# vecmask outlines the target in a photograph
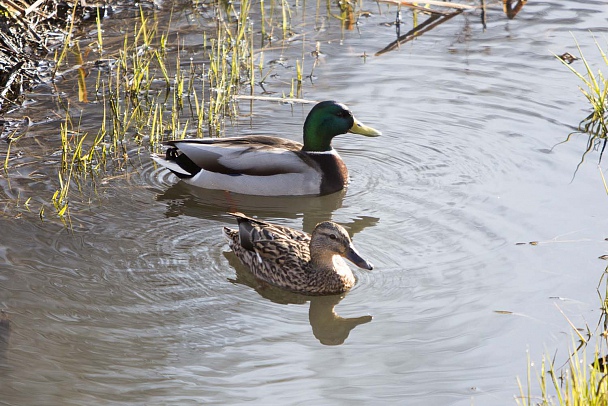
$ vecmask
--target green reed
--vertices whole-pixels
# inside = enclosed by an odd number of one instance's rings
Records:
[[[246,89],[253,98],[257,83],[262,86],[274,69],[264,67],[264,50],[254,51],[254,43],[261,37],[261,46],[267,40],[271,40],[275,31],[281,33],[283,39],[292,36],[292,12],[290,4],[285,0],[271,0],[269,5],[262,1],[254,3],[250,0],[237,2],[218,2],[214,4],[215,29],[203,33],[202,39],[206,62],[202,64],[190,63],[182,66],[183,53],[179,43],[171,55],[174,59],[168,60],[167,44],[170,26],[160,33],[159,24],[152,14],[146,14],[141,9],[133,30],[126,32],[120,48],[113,51],[104,46],[101,18],[97,17],[96,47],[87,47],[114,62],[110,74],[98,71],[94,88],[97,99],[103,106],[103,118],[94,137],[83,132],[72,119],[69,107],[64,107],[66,115],[61,127],[62,161],[57,175],[58,187],[51,200],[56,213],[62,218],[69,216],[70,193],[85,180],[93,183],[102,171],[123,171],[129,160],[128,152],[133,143],[158,150],[163,141],[174,138],[216,136],[223,135],[225,121],[238,115],[236,98]],[[72,39],[73,21],[61,52],[56,54],[56,67],[62,65],[70,55],[75,55],[79,67],[87,63],[81,54],[79,40]],[[296,61],[294,76],[290,81],[289,98],[301,97],[304,78],[304,43],[302,58]],[[82,103],[87,103],[86,77],[82,68],[79,72],[79,96]],[[259,4],[260,21],[254,22],[251,17],[253,4]],[[44,206],[40,212],[41,218],[44,214]],[[8,154],[4,166],[8,166]]]
[[[74,29],[75,18],[77,5],[74,4],[70,21],[70,24],[64,39],[63,46],[60,53],[55,52],[54,60],[55,64],[52,76],[54,79],[59,68],[63,63],[67,57],[70,46],[72,40],[72,36]]]
[[[282,28],[283,38],[287,38],[287,37],[290,32],[291,10],[288,5],[287,0],[281,0],[282,20]]]
[[[95,88],[103,94],[104,111],[103,138],[106,148],[105,153],[116,159],[127,156],[125,144],[131,141],[142,142],[149,139],[152,147],[156,148],[164,139],[189,134],[201,137],[206,132],[210,135],[222,135],[226,118],[234,117],[237,113],[235,98],[245,86],[249,86],[249,93],[253,96],[257,79],[262,84],[271,71],[263,72],[263,53],[255,54],[254,45],[256,34],[251,16],[252,0],[244,0],[240,2],[219,2],[214,5],[216,27],[213,33],[203,33],[203,44],[208,62],[202,66],[194,66],[192,62],[186,69],[181,67],[179,44],[174,66],[168,63],[166,54],[169,26],[164,34],[159,35],[158,22],[140,10],[138,21],[133,31],[125,33],[122,49],[118,50],[113,75],[98,80]],[[288,2],[271,0],[270,11],[263,1],[258,4],[260,8],[262,37],[271,36],[275,27],[280,29],[284,38],[291,36],[291,25],[292,11]],[[291,81],[290,96],[301,96],[304,56],[301,61],[296,62],[295,80]],[[97,51],[101,54],[103,47],[101,23],[98,17],[97,26]],[[158,103],[170,105],[170,110],[157,108]],[[70,44],[66,41],[61,59],[63,59]],[[259,56],[259,77],[256,78],[256,60]],[[160,77],[164,82],[164,88],[160,88],[156,79]],[[190,116],[183,115],[185,106],[189,106]],[[155,129],[154,136],[150,136],[152,125]]]
[[[574,349],[570,355],[565,366],[561,368],[557,367],[554,360],[549,360],[548,357],[543,357],[540,367],[540,371],[536,371],[535,378],[538,385],[533,384],[532,371],[532,364],[528,356],[527,380],[525,387],[518,378],[520,396],[516,399],[517,405],[531,406],[535,405],[552,406],[556,405],[563,406],[605,406],[608,402],[608,380],[603,363],[598,356],[598,350],[594,351],[593,362],[588,361],[586,351]],[[533,388],[537,386],[540,394],[533,394]]]
[[[563,366],[557,366],[554,358],[543,356],[539,371],[535,371],[534,381],[532,374],[532,363],[528,354],[527,365],[527,377],[525,387],[518,378],[520,396],[516,399],[519,405],[529,406],[536,405],[551,406],[555,405],[564,406],[604,406],[608,404],[608,357],[599,355],[608,352],[608,267],[606,267],[597,286],[597,291],[600,301],[600,315],[595,331],[586,326],[586,337],[575,326],[573,322],[566,318],[577,338],[578,344],[573,340],[567,360]],[[597,342],[596,346],[589,357],[588,352],[590,348],[589,343],[592,338]],[[603,293],[599,290],[603,283]]]
[[[607,126],[608,114],[608,78],[605,77],[601,69],[597,69],[597,74],[583,53],[578,43],[575,38],[575,42],[581,58],[576,58],[569,54],[565,54],[561,56],[555,55],[567,68],[579,78],[582,83],[579,88],[589,103],[592,109],[591,113],[579,123],[578,130],[569,134],[562,143],[569,141],[574,135],[583,133],[588,135],[587,144],[576,169],[575,174],[584,162],[589,153],[601,147],[598,163],[601,163],[604,151],[608,142],[608,130]],[[608,57],[600,44],[595,39],[595,43],[604,64],[608,67]],[[570,64],[579,59],[583,62],[583,68],[579,71]],[[600,170],[606,191],[608,194],[608,186]]]
[[[561,62],[582,81],[583,85],[579,87],[582,92],[590,104],[593,110],[589,116],[581,122],[580,130],[597,136],[602,138],[606,138],[608,131],[606,123],[608,118],[608,80],[600,69],[596,74],[581,50],[580,45],[576,43],[585,70],[579,72],[566,61],[562,57],[558,57]],[[599,43],[595,39],[595,43],[605,65],[608,66],[608,58],[605,52]]]
[[[210,130],[213,134],[221,134],[224,118],[236,115],[236,107],[234,100],[244,82],[253,87],[254,64],[253,37],[253,27],[249,16],[251,4],[250,0],[242,0],[237,9],[232,2],[216,8],[216,38],[211,39],[208,55],[209,65],[207,72],[210,94],[207,122]]]
[[[101,21],[100,8],[97,8],[96,22],[97,32],[97,50],[100,55],[104,54],[103,53],[103,39]]]
[[[15,130],[12,132],[6,137],[7,147],[7,149],[3,167],[6,174],[7,173],[8,173],[9,162],[11,154],[11,149],[12,145],[24,134],[22,134],[18,136],[16,135],[17,131]]]
[[[52,198],[52,202],[58,215],[63,218],[68,212],[69,205],[68,194],[70,187],[72,178],[76,165],[84,163],[87,161],[82,159],[82,144],[86,137],[86,134],[81,135],[76,132],[72,131],[73,124],[70,115],[67,114],[65,120],[61,125],[61,132],[60,130],[62,149],[62,153],[60,169],[58,172],[59,188],[54,194]]]

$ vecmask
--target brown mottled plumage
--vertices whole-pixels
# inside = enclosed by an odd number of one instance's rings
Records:
[[[373,266],[361,257],[355,249],[346,230],[338,224],[330,221],[321,222],[315,228],[312,235],[283,226],[268,223],[250,218],[240,213],[232,213],[237,219],[239,229],[235,230],[224,227],[224,232],[231,248],[240,260],[246,265],[256,277],[276,286],[295,292],[312,295],[324,295],[341,293],[350,289],[355,283],[355,277],[343,258],[346,258],[361,268],[371,270]]]

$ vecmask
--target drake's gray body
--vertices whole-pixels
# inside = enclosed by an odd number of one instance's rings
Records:
[[[221,139],[179,140],[167,142],[169,154],[181,151],[172,161],[170,157],[161,158],[154,156],[155,161],[167,167],[188,183],[209,189],[217,189],[246,194],[270,196],[291,195],[324,195],[342,190],[348,183],[348,169],[335,149],[321,152],[302,152],[303,144],[294,141],[268,136],[249,136]]]
[[[209,189],[217,189],[246,194],[270,196],[289,195],[323,195],[336,192],[344,188],[348,182],[348,170],[339,155],[331,146],[331,140],[337,135],[350,132],[373,137],[380,135],[379,131],[365,126],[355,119],[349,109],[342,104],[331,101],[318,103],[311,111],[304,125],[304,144],[282,138],[267,136],[250,136],[219,139],[181,140],[168,141],[164,143],[169,147],[164,157],[153,155],[153,159],[189,184]]]

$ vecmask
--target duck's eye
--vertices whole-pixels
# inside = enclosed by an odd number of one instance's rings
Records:
[[[333,240],[337,240],[337,236],[333,234],[331,234],[330,233],[329,238]]]
[[[350,116],[351,114],[350,112],[346,110],[343,110],[338,113],[338,115],[339,117],[346,118]]]

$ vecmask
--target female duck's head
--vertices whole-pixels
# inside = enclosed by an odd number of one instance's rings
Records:
[[[373,270],[373,265],[369,262],[361,257],[355,248],[346,230],[338,224],[330,221],[326,221],[318,224],[313,231],[311,238],[310,249],[312,260],[327,263],[332,263],[332,259],[334,255],[338,255],[347,259],[360,268],[368,270]]]

